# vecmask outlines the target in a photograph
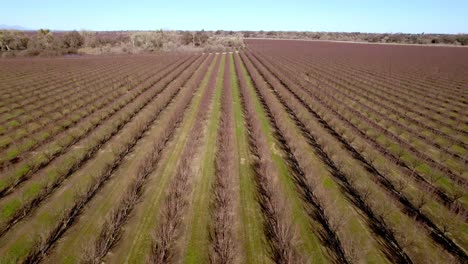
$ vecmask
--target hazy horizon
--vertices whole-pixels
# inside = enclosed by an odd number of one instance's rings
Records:
[[[166,31],[199,31],[203,30],[208,31],[217,31],[217,30],[238,32],[249,31],[255,32],[262,31],[266,32],[270,31],[279,32],[307,32],[330,33],[353,33],[376,34],[424,34],[447,35],[463,35],[468,33],[463,32],[457,33],[451,33],[429,32],[416,32],[412,33],[406,32],[376,32],[354,31],[324,31],[316,30],[318,31],[306,30],[301,31],[299,30],[261,30],[263,29],[255,30],[243,30],[217,29],[203,29],[205,28],[197,29],[170,29],[166,28],[156,29],[119,29],[103,30],[83,29],[85,28],[77,29],[55,29],[46,27],[30,28],[26,28],[19,25],[10,25],[0,24],[0,30],[6,30],[29,31],[37,31],[41,29],[46,29],[50,30],[54,32],[85,31],[94,32],[107,32],[146,31],[157,31],[161,30]]]
[[[0,23],[4,26],[16,25],[22,28],[33,30],[41,28],[48,28],[52,30],[82,30],[105,31],[150,30],[222,30],[243,31],[241,30],[336,32],[393,33],[418,33],[455,34],[468,32],[468,20],[464,18],[468,3],[453,1],[413,1],[409,3],[405,1],[372,1],[366,0],[351,3],[343,0],[320,2],[297,0],[282,2],[273,2],[261,0],[253,1],[240,0],[235,3],[228,3],[213,1],[193,2],[184,0],[175,2],[141,1],[137,3],[125,3],[121,1],[102,1],[98,3],[88,0],[77,3],[71,3],[53,0],[39,2],[27,0],[20,6],[7,2],[1,7],[4,11]]]

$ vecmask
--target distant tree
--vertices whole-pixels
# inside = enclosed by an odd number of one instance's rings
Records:
[[[0,31],[0,51],[5,50],[10,50],[9,43],[10,39],[10,35],[8,31]]]
[[[83,45],[87,47],[92,47],[92,48],[96,47],[98,43],[97,42],[96,32],[88,31],[82,31],[81,30],[80,35],[83,36],[84,41]]]
[[[199,46],[205,44],[209,37],[204,30],[200,31],[197,31],[194,36],[194,42],[195,46]]]
[[[183,33],[181,37],[181,41],[183,45],[188,45],[194,42],[194,36],[189,32],[187,31]]]
[[[319,33],[314,33],[313,35],[312,33],[312,38],[315,39],[320,39],[321,38],[321,34]]]
[[[8,51],[12,49],[11,44],[12,40],[13,42],[13,38],[14,38],[12,33],[8,31],[0,31],[0,50],[6,50]]]
[[[22,50],[26,49],[28,45],[29,39],[25,34],[21,32],[11,31],[0,31],[0,50]]]
[[[84,42],[84,38],[81,34],[76,31],[66,33],[63,37],[63,45],[66,49],[67,48],[77,49],[83,46]]]
[[[455,36],[445,35],[443,35],[440,40],[441,40],[442,43],[448,44],[452,44],[456,41]]]
[[[53,33],[49,31],[51,30],[45,29],[40,29],[34,37],[28,43],[28,49],[42,50],[51,48],[53,44],[55,39]]]
[[[50,30],[48,29],[41,29],[43,28],[39,29],[37,34],[44,35],[46,35],[50,33]]]
[[[158,50],[162,48],[165,42],[167,42],[166,38],[166,34],[161,30],[157,31],[145,32],[136,32],[131,34],[130,39],[131,42],[133,47],[141,48],[142,49],[148,51],[153,51]]]
[[[396,34],[391,34],[388,38],[388,42],[397,43],[403,43],[405,40],[405,35],[398,33]]]
[[[461,36],[456,38],[456,42],[457,40],[461,45],[466,46],[464,45],[468,45],[468,36],[464,35],[466,36]]]
[[[151,42],[154,47],[158,49],[161,49],[163,46],[165,42],[167,42],[165,34],[163,30],[162,29],[158,31],[151,34]]]
[[[17,32],[15,35],[15,37],[12,44],[13,47],[18,50],[22,50],[27,49],[29,38],[28,36],[21,32]]]

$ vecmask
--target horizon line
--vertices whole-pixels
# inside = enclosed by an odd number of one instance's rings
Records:
[[[41,29],[47,29],[51,31],[60,32],[79,31],[102,32],[121,32],[144,31],[205,31],[214,32],[218,31],[247,32],[261,32],[259,31],[268,32],[295,32],[318,33],[346,33],[350,34],[354,33],[367,34],[399,34],[422,35],[464,35],[468,34],[468,32],[451,33],[431,32],[422,32],[418,33],[398,31],[396,32],[379,32],[357,31],[335,31],[313,30],[254,30],[244,29],[240,30],[224,29],[196,29],[198,30],[190,29],[163,29],[165,28],[157,29],[108,29],[104,30],[84,29],[53,29],[46,27],[40,27],[35,29],[27,28],[20,26],[10,26],[13,27],[19,27],[17,28],[9,28],[8,29],[9,25],[1,24],[6,27],[0,27],[0,30],[23,31],[37,31]]]

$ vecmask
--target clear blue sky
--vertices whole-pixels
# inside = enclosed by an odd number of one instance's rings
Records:
[[[1,11],[0,24],[21,26],[32,29],[44,28],[68,30],[72,29],[105,30],[146,30],[159,29],[214,30],[218,29],[233,30],[273,30],[326,31],[397,32],[420,33],[468,33],[468,0],[462,0],[406,0],[387,1],[377,0],[319,0],[303,0],[269,1],[261,0],[217,1],[158,0],[146,1],[100,1],[84,0],[80,1],[68,0],[23,0],[21,1],[3,1],[0,7]]]

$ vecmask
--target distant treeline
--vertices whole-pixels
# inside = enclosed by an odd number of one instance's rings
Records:
[[[242,31],[242,36],[245,38],[269,38],[302,39],[324,40],[339,41],[372,42],[370,43],[391,43],[414,44],[434,44],[457,45],[461,45],[465,46],[468,45],[468,34],[427,34],[423,33],[419,34],[395,33],[369,33],[353,32],[349,33],[345,32],[308,32],[286,31]]]
[[[243,48],[242,33],[235,33],[228,35],[216,35],[212,32],[208,32],[203,30],[199,31],[113,31],[105,32],[83,31],[53,31],[41,29],[38,31],[20,31],[6,30],[0,31],[0,53],[2,57],[21,56],[57,56],[69,54],[116,54],[149,52],[168,51],[185,51],[212,52],[225,51]]]
[[[113,54],[170,51],[188,51],[209,52],[224,51],[243,48],[243,38],[267,38],[290,39],[301,39],[382,43],[422,44],[468,45],[468,34],[408,34],[402,33],[386,34],[354,32],[350,33],[340,32],[307,32],[285,31],[226,31],[222,30],[212,31],[165,31],[161,30],[155,31],[103,31],[99,32],[93,31],[51,31],[44,28],[37,31],[24,31],[6,30],[0,31],[0,53],[1,57],[18,56],[53,56],[71,54]]]

